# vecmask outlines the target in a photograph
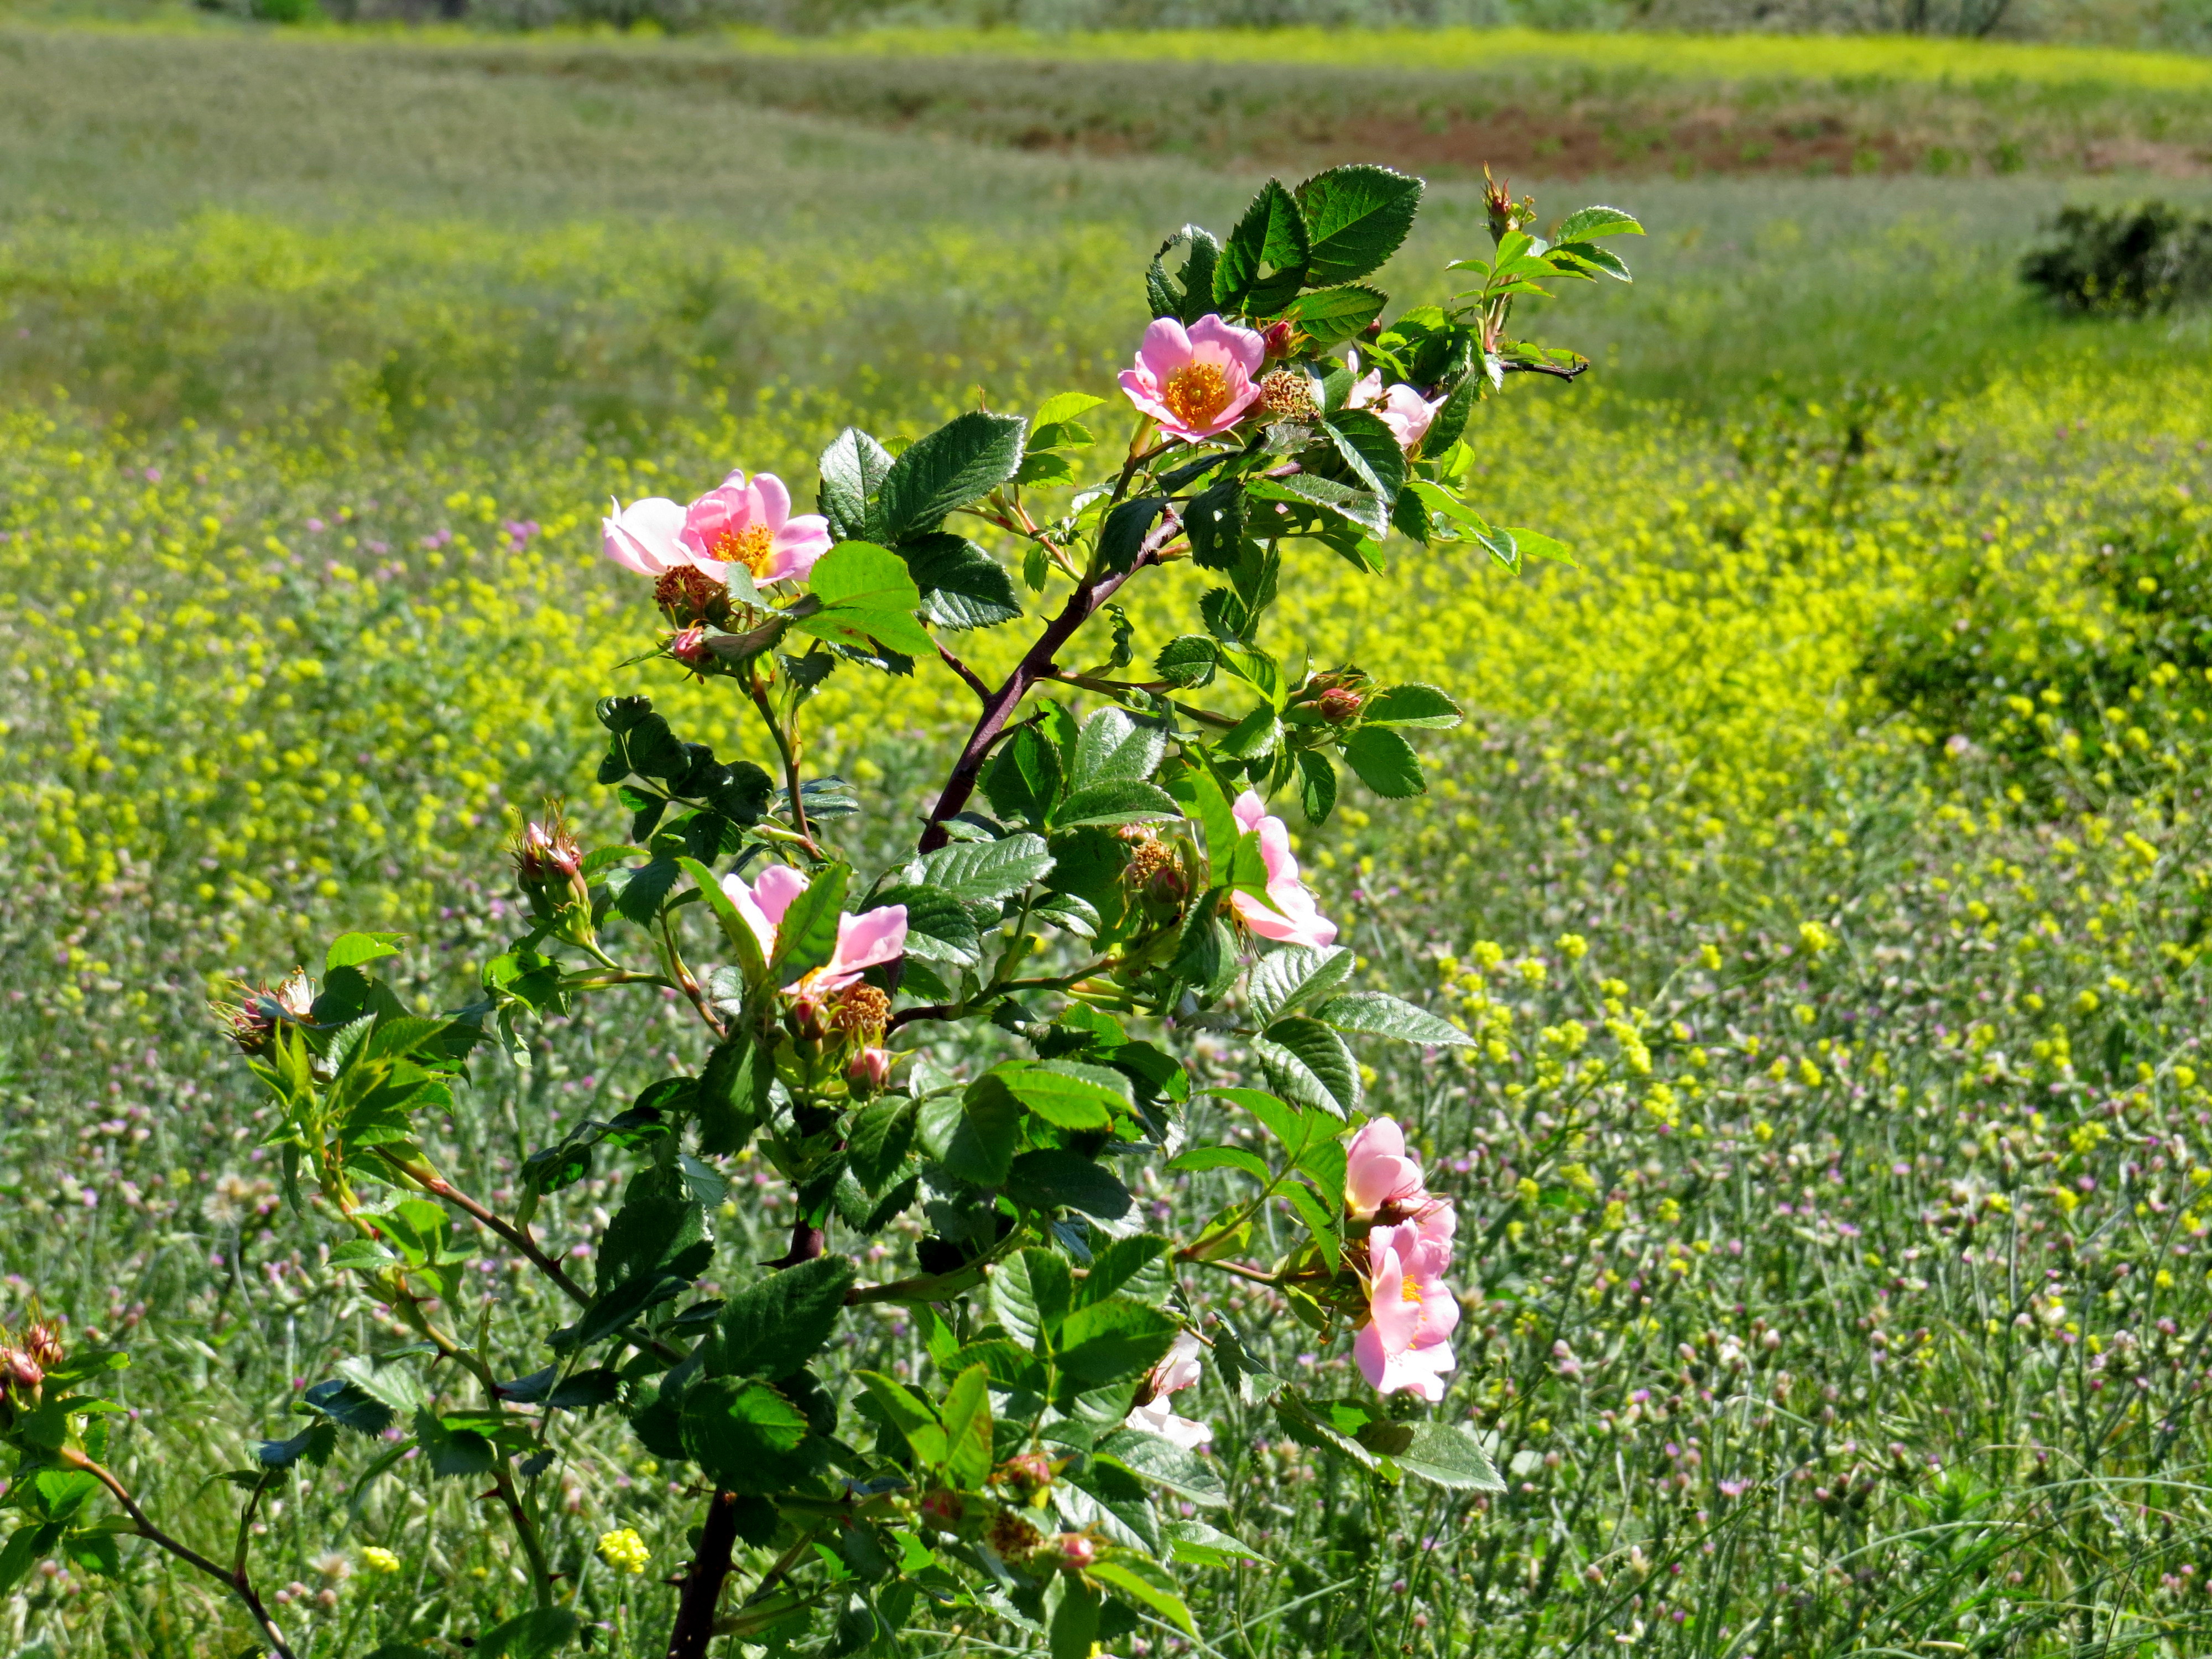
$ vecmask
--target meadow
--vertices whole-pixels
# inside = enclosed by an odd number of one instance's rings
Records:
[[[1513,176],[1547,209],[1614,199],[1651,228],[1632,289],[1565,301],[1542,326],[1592,351],[1593,374],[1486,407],[1480,484],[1498,520],[1547,528],[1578,560],[1518,576],[1396,544],[1383,576],[1302,565],[1284,602],[1325,657],[1452,686],[1472,712],[1409,819],[1356,798],[1300,849],[1370,977],[1475,1034],[1463,1064],[1361,1055],[1459,1203],[1470,1290],[1449,1414],[1490,1436],[1508,1491],[1421,1499],[1397,1525],[1364,1472],[1208,1379],[1197,1402],[1257,1566],[1183,1570],[1208,1655],[2192,1655],[2211,1630],[2212,1061],[2203,1058],[2212,679],[2212,331],[2201,313],[2090,325],[2039,311],[2012,276],[2039,220],[2066,201],[2207,197],[2192,178],[2082,177],[2080,107],[2132,142],[2196,144],[2206,85],[2189,60],[1998,51],[1800,74],[1774,43],[1622,44],[1617,58],[1503,41],[1496,74],[1633,114],[1704,85],[1795,76],[1797,98],[1950,122],[1896,168],[1644,166],[1592,153],[1564,186],[1531,148]],[[1045,49],[1033,40],[809,48],[56,29],[0,28],[0,1312],[34,1294],[81,1338],[131,1344],[114,1463],[180,1531],[220,1540],[235,1513],[217,1484],[335,1361],[404,1340],[281,1211],[245,1071],[204,1011],[230,975],[278,975],[341,927],[405,930],[416,994],[459,1000],[514,913],[497,838],[545,793],[605,826],[620,813],[590,782],[596,696],[645,690],[719,747],[739,740],[726,708],[633,654],[642,607],[596,551],[605,495],[690,494],[738,463],[811,485],[813,453],[847,422],[908,437],[964,406],[1019,410],[1106,378],[1143,326],[1142,261],[1186,219],[1220,225],[1249,194],[1251,162],[1342,159],[1376,87],[1301,64],[1298,38],[1161,46],[1191,64],[1141,71],[1150,110],[1209,84],[1230,93],[1183,143],[1082,137],[1136,83],[1133,46],[1060,47],[1046,143],[1017,100],[881,107],[884,80],[948,88]],[[305,1653],[459,1652],[518,1603],[518,1565],[462,1488],[348,1451],[270,1503],[257,1544]],[[599,1652],[655,1651],[694,1506],[615,1419],[585,1423],[550,1542]],[[550,1028],[531,1071],[483,1066],[443,1133],[502,1169],[692,1055],[674,1020],[637,1038],[581,1019]],[[50,1562],[0,1607],[0,1645],[24,1656],[234,1654],[251,1635],[233,1604],[183,1576],[118,1591],[81,1564]],[[908,839],[963,712],[958,683],[927,671],[891,696],[833,680],[816,761],[900,803],[848,837],[882,857]],[[1425,298],[1481,226],[1465,156],[1439,178],[1394,289]],[[1265,1291],[1217,1302],[1282,1373],[1356,1386]],[[780,1188],[744,1169],[722,1218],[732,1271],[788,1227]],[[588,1251],[615,1200],[605,1172],[539,1212],[549,1242]],[[1337,125],[1277,151],[1248,139],[1312,82],[1334,78]],[[538,1292],[489,1238],[475,1265],[495,1329]],[[888,1310],[849,1360],[925,1375],[920,1335]],[[933,1623],[904,1651],[1025,1651],[1018,1627]],[[646,1540],[649,1570],[625,1573],[592,1547],[617,1526]],[[1186,1651],[1188,1638],[1146,1626],[1132,1652]],[[1140,657],[1166,635],[1137,604]]]

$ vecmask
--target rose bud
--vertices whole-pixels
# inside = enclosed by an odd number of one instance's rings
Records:
[[[1317,702],[1318,710],[1323,720],[1332,726],[1343,725],[1357,718],[1365,702],[1359,693],[1346,687],[1331,687],[1322,693]]]
[[[1079,1533],[1064,1533],[1054,1539],[1047,1547],[1056,1556],[1059,1565],[1072,1571],[1080,1571],[1091,1565],[1097,1559],[1097,1546],[1090,1537]]]

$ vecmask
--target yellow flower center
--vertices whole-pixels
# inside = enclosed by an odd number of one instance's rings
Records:
[[[774,532],[764,525],[753,525],[739,532],[725,532],[713,544],[709,556],[722,562],[741,564],[751,574],[757,577],[771,561],[774,552]]]
[[[1231,395],[1228,377],[1221,366],[1194,362],[1171,372],[1160,394],[1160,401],[1185,428],[1199,428],[1212,422],[1230,402]]]
[[[1402,1281],[1401,1295],[1402,1302],[1419,1304],[1423,1298],[1419,1286],[1412,1278],[1408,1277]]]

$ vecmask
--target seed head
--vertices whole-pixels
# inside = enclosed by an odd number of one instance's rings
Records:
[[[655,580],[654,599],[678,628],[706,622],[726,626],[732,612],[726,586],[695,565],[679,565],[666,570]]]
[[[847,988],[830,1007],[828,1022],[834,1031],[849,1037],[860,1037],[871,1043],[881,1036],[891,1012],[890,998],[880,989],[861,982]]]
[[[1311,377],[1299,370],[1279,368],[1267,374],[1261,382],[1261,402],[1262,409],[1273,417],[1297,420],[1312,420],[1319,412]]]
[[[1013,1510],[1000,1510],[994,1516],[986,1530],[984,1540],[1003,1560],[1016,1560],[1026,1558],[1034,1553],[1043,1540],[1042,1533],[1028,1520]]]
[[[285,1022],[305,1023],[309,1018],[315,994],[313,983],[301,969],[274,987],[234,982],[235,1002],[213,1002],[210,1009],[242,1052],[250,1054],[260,1054],[270,1047],[280,1025]]]

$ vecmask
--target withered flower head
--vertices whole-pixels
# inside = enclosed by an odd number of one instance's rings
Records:
[[[565,885],[581,871],[582,854],[557,798],[546,801],[544,822],[529,822],[509,836],[507,849],[514,863],[518,882],[526,890]]]
[[[285,1022],[302,1023],[308,1020],[315,994],[314,982],[299,968],[275,987],[234,981],[231,988],[237,1000],[210,1002],[210,1009],[242,1052],[252,1055],[268,1048],[279,1026]]]
[[[678,627],[685,627],[706,622],[726,627],[732,614],[727,587],[696,565],[682,563],[662,573],[655,581],[654,600]]]
[[[842,1036],[856,1037],[871,1045],[880,1038],[891,1014],[890,1000],[883,991],[862,981],[846,988],[829,1007],[830,1028]]]
[[[1300,370],[1280,368],[1267,374],[1260,383],[1261,405],[1267,414],[1280,419],[1312,420],[1321,412],[1315,397],[1313,378]]]
[[[1010,1561],[1020,1560],[1032,1554],[1043,1541],[1042,1534],[1028,1520],[1013,1510],[1000,1510],[994,1515],[986,1528],[984,1541],[1003,1559]]]

